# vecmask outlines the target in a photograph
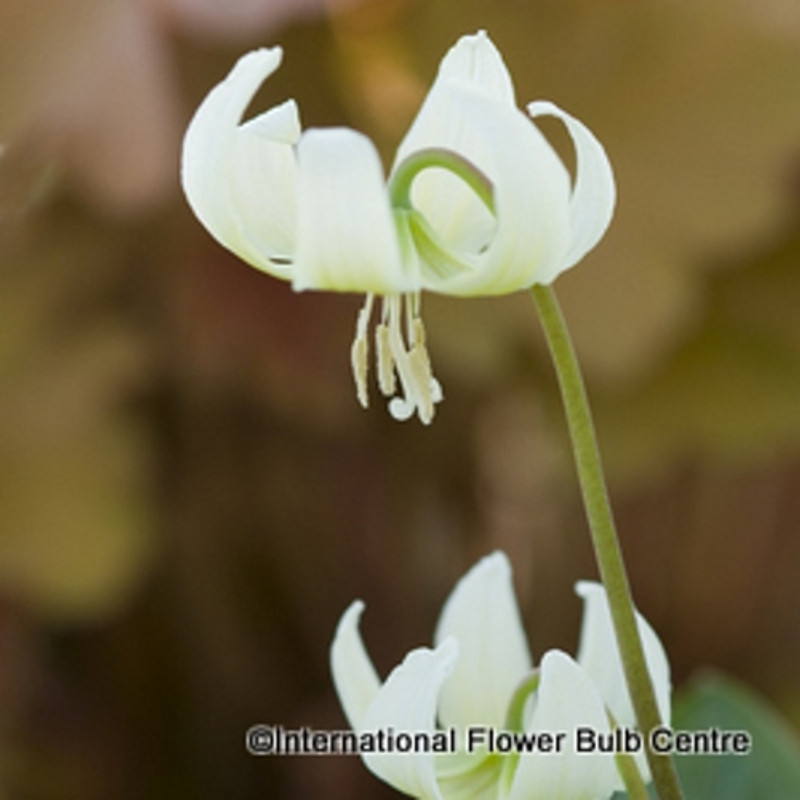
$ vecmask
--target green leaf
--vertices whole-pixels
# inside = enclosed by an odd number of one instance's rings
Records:
[[[682,691],[676,702],[672,722],[673,730],[704,731],[714,727],[724,731],[742,730],[752,735],[752,749],[748,755],[676,755],[676,763],[686,800],[787,800],[800,797],[800,742],[795,731],[761,698],[746,686],[718,673],[709,673],[699,678]],[[624,800],[628,796],[618,792],[612,800]],[[651,797],[655,799],[655,793],[650,786]]]
[[[682,695],[676,704],[673,725],[677,729],[702,730],[714,726],[724,730],[746,730],[752,735],[752,749],[748,756],[727,755],[723,756],[680,756],[676,760],[687,800],[786,800],[800,796],[800,743],[795,732],[767,703],[747,687],[719,674],[711,674],[698,679]]]

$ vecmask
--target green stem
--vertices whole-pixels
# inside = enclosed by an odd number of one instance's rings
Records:
[[[549,286],[533,286],[532,293],[545,333],[558,378],[596,558],[607,596],[627,684],[640,729],[649,740],[649,731],[662,725],[638,630],[630,588],[615,527],[587,396],[575,352],[555,294]],[[670,757],[654,753],[647,747],[647,758],[659,800],[682,800],[682,793],[673,761]]]
[[[627,795],[627,800],[650,800],[649,792],[640,772],[636,761],[633,755],[623,752],[615,753],[615,761],[617,769],[623,781]],[[607,709],[607,714],[612,730],[618,730],[619,726],[611,711]]]
[[[642,779],[633,756],[623,753],[618,753],[615,757],[618,772],[622,778],[627,795],[627,800],[651,800],[646,786]]]

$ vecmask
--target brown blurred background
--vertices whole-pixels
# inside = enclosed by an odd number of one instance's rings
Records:
[[[615,224],[599,248],[557,286],[582,355],[638,604],[659,631],[670,653],[677,684],[705,665],[720,667],[752,683],[797,724],[800,720],[800,314],[800,10],[795,0],[338,0],[3,0],[0,15],[0,324],[0,794],[9,800],[393,798],[353,759],[254,759],[244,753],[244,730],[256,722],[343,727],[328,674],[328,646],[339,615],[355,596],[367,601],[364,635],[383,673],[411,647],[428,641],[441,603],[456,578],[478,557],[499,546],[509,552],[535,655],[554,645],[574,650],[580,611],[571,583],[595,573],[551,369],[530,300],[524,294],[488,301],[425,297],[430,352],[447,394],[432,428],[392,422],[379,402],[365,414],[355,400],[347,361],[358,298],[302,293],[253,271],[217,246],[191,215],[178,189],[179,136],[200,100],[247,48],[281,43],[285,65],[259,96],[259,109],[290,96],[297,97],[305,125],[349,124],[370,134],[389,160],[446,50],[459,36],[485,27],[503,52],[523,101],[550,98],[586,121],[608,148],[617,174],[620,198]],[[546,130],[563,147],[565,135],[555,126]]]

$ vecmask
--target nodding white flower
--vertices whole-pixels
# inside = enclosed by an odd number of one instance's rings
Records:
[[[379,389],[388,397],[400,393],[388,405],[393,416],[403,420],[416,413],[424,423],[430,422],[442,391],[431,370],[420,313],[420,293],[423,289],[454,296],[497,295],[547,283],[580,260],[601,238],[611,219],[616,194],[612,172],[602,146],[581,123],[549,102],[530,103],[527,116],[517,108],[511,80],[500,54],[485,32],[461,38],[442,60],[437,77],[398,151],[387,182],[376,147],[363,135],[346,127],[301,130],[296,103],[291,99],[243,123],[242,116],[260,85],[278,68],[283,56],[279,47],[248,52],[202,102],[186,132],[182,157],[182,183],[190,205],[204,225],[221,244],[255,267],[291,283],[296,288],[366,293],[351,353],[358,398],[367,407],[368,333],[376,294],[383,299],[374,335]],[[557,116],[566,126],[576,149],[575,181],[532,120],[545,115]]]
[[[435,648],[415,648],[382,683],[366,651],[358,627],[364,604],[356,600],[342,616],[331,649],[331,665],[335,686],[347,719],[357,733],[384,730],[433,736],[436,730],[455,728],[460,746],[459,752],[361,753],[366,766],[378,777],[409,796],[431,800],[605,800],[623,786],[611,752],[576,753],[574,731],[582,726],[609,737],[612,717],[617,727],[635,728],[635,717],[625,682],[604,588],[596,583],[580,582],[575,589],[586,603],[577,660],[558,650],[547,651],[534,671],[513,589],[509,561],[499,551],[481,560],[460,580],[444,606],[434,636]],[[565,733],[559,752],[497,754],[478,749],[468,753],[465,734],[470,727],[529,733]],[[637,620],[662,719],[668,725],[670,706],[669,666],[661,643],[649,624],[637,613]],[[641,773],[648,779],[644,752],[634,757]]]

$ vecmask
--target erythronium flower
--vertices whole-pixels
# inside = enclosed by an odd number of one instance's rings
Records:
[[[382,684],[366,651],[358,629],[363,603],[356,600],[342,616],[332,645],[331,664],[335,686],[348,721],[357,733],[382,730],[416,733],[455,728],[463,749],[455,753],[362,753],[366,766],[378,777],[407,795],[428,800],[606,800],[623,785],[611,753],[576,754],[571,737],[579,725],[607,734],[611,730],[609,712],[617,726],[635,728],[635,720],[615,640],[605,590],[597,583],[581,582],[575,588],[586,604],[577,661],[559,650],[547,651],[534,671],[513,590],[510,565],[504,554],[497,552],[482,560],[461,579],[445,604],[436,629],[434,649],[423,647],[411,651]],[[484,751],[466,752],[463,733],[472,726],[529,732],[567,732],[561,752],[499,755]],[[669,665],[659,639],[646,621],[637,613],[637,619],[662,718],[668,725],[670,696]],[[647,775],[643,753],[635,758],[642,775]]]
[[[442,392],[431,371],[420,314],[420,293],[423,289],[455,296],[497,295],[547,283],[580,260],[601,238],[611,219],[615,197],[613,174],[602,146],[582,124],[549,102],[531,103],[527,116],[516,107],[512,82],[500,54],[485,32],[461,38],[442,60],[438,74],[412,126],[400,146],[387,183],[376,148],[364,135],[347,128],[310,129],[302,133],[295,101],[287,101],[242,124],[242,116],[261,83],[277,69],[283,56],[280,47],[249,52],[204,100],[187,129],[182,156],[182,185],[196,216],[219,242],[255,267],[291,283],[296,290],[313,289],[366,293],[352,349],[352,364],[360,403],[367,406],[368,331],[376,294],[384,299],[375,332],[378,382],[383,395],[401,394],[388,405],[393,416],[404,420],[416,412],[424,423],[430,422]],[[574,142],[577,159],[575,182],[532,120],[545,114],[561,118]]]

